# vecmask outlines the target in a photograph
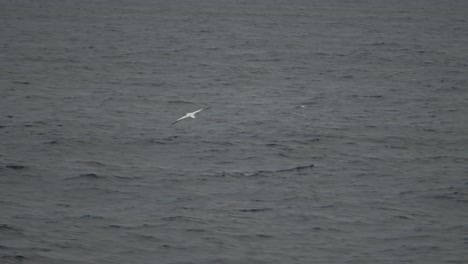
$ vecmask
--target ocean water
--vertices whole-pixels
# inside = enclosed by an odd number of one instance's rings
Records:
[[[463,1],[265,1],[146,1],[63,1],[3,0],[0,4],[0,48],[0,263],[110,263],[405,263],[467,263],[468,235],[468,88],[467,3]],[[172,122],[188,112],[209,106],[213,107],[171,126]]]

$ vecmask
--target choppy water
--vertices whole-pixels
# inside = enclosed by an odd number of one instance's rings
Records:
[[[392,263],[466,263],[468,243],[468,166],[467,22],[468,3],[461,1],[194,1],[24,1],[3,0],[0,5],[1,36],[0,163],[0,263]],[[168,125],[183,114],[208,106],[213,107],[173,126]]]

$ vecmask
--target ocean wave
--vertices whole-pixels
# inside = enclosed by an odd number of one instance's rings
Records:
[[[24,230],[18,227],[7,224],[0,224],[0,233],[3,234],[22,234]]]
[[[243,176],[253,177],[256,176],[263,176],[266,174],[272,174],[286,172],[300,172],[315,167],[315,165],[314,164],[310,164],[308,165],[298,166],[294,167],[286,168],[271,170],[262,170],[247,172],[224,172],[218,175],[223,177],[228,176],[236,177]]]
[[[258,212],[271,211],[274,209],[270,208],[252,208],[250,209],[239,209],[240,212],[250,212],[254,213]]]
[[[16,170],[20,170],[28,168],[24,165],[15,164],[11,164],[9,165],[5,165],[5,168]]]
[[[90,180],[96,180],[105,179],[108,177],[101,175],[100,175],[93,173],[88,173],[84,174],[81,174],[77,176],[66,178],[63,180],[77,180],[81,179]]]

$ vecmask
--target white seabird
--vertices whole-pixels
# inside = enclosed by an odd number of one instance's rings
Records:
[[[211,106],[209,107],[200,109],[190,113],[187,113],[182,117],[178,119],[174,122],[170,125],[172,125],[184,119],[189,117],[194,118],[195,118],[195,114],[196,114],[204,110],[211,108]]]

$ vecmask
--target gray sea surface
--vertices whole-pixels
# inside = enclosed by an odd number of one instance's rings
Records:
[[[146,263],[178,264],[363,263],[468,263],[468,1],[339,0],[199,0],[81,0],[0,0],[0,263],[83,264]],[[209,109],[171,126],[172,122],[187,113],[211,105]]]

